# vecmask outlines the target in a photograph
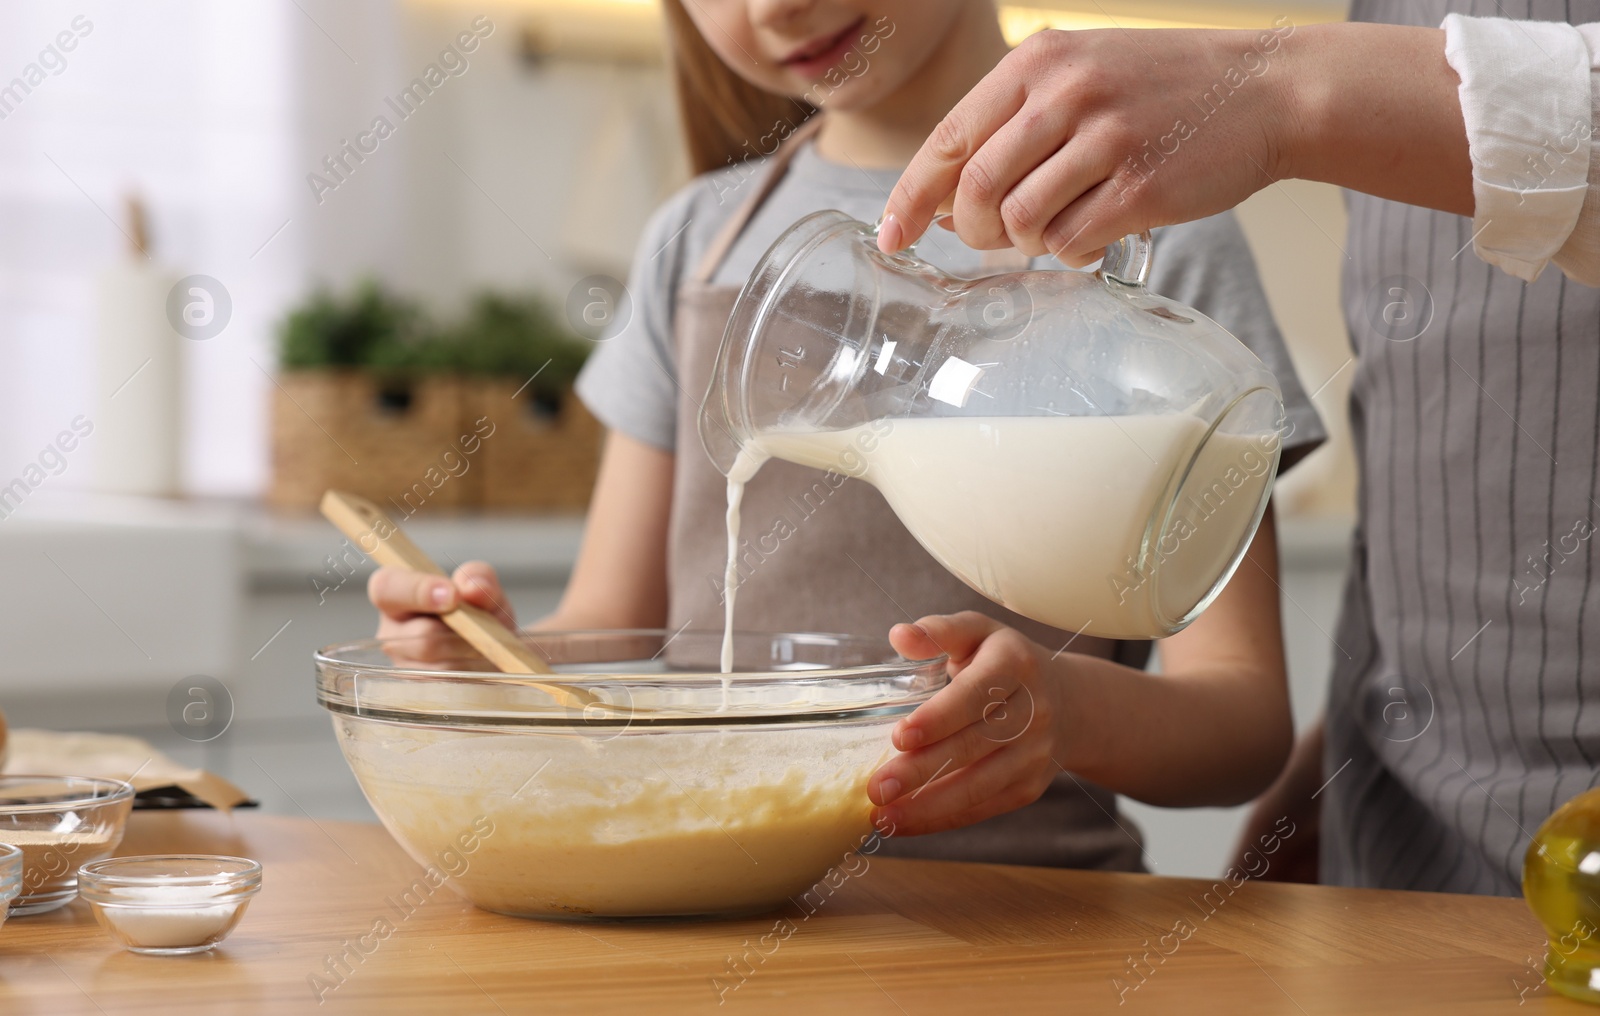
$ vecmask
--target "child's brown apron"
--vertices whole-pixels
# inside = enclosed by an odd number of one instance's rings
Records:
[[[743,500],[742,533],[754,563],[739,586],[736,625],[746,630],[843,632],[885,637],[892,624],[928,614],[978,610],[1018,629],[1045,646],[1060,647],[1073,636],[1002,609],[947,572],[913,539],[873,486],[853,478],[831,487],[823,472],[772,459],[748,485]],[[690,278],[677,290],[673,324],[680,386],[675,473],[668,559],[670,600],[668,627],[718,628],[722,625],[721,585],[726,559],[726,481],[700,446],[697,419],[718,347],[739,289],[711,284],[716,270],[750,218],[782,178],[794,154],[821,121],[816,116],[800,128],[769,158],[762,177],[747,181],[754,190],[716,238]],[[1114,820],[1115,796],[1063,772],[1035,804],[964,829],[888,841],[883,851],[891,855],[1039,865],[1140,870],[1141,844]],[[1147,646],[1082,637],[1073,642],[1073,651],[1126,659],[1141,666]]]

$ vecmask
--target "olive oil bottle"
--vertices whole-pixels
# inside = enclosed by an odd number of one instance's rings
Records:
[[[1600,787],[1581,794],[1564,804],[1539,828],[1526,853],[1522,886],[1527,902],[1546,929],[1549,939],[1543,975],[1551,989],[1574,999],[1600,1004]]]

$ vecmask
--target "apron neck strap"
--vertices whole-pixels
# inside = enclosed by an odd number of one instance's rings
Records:
[[[716,271],[752,216],[783,178],[796,152],[821,127],[822,115],[813,114],[784,140],[769,158],[764,168],[765,173],[754,190],[739,207],[715,238],[702,258],[691,278],[695,283],[708,284]]]

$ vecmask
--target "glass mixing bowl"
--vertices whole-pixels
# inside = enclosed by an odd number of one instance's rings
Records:
[[[735,633],[733,674],[718,674],[721,631],[636,630],[524,634],[529,647],[551,662],[555,677],[488,673],[483,659],[453,635],[427,639],[370,640],[328,647],[317,654],[318,700],[330,712],[346,759],[383,824],[425,871],[396,900],[408,915],[445,887],[486,910],[526,917],[636,917],[751,913],[807,895],[853,852],[876,850],[865,782],[893,752],[888,735],[893,724],[948,683],[944,658],[907,662],[882,639],[826,634]],[[554,683],[588,692],[600,701],[579,709],[564,706],[538,685]]]

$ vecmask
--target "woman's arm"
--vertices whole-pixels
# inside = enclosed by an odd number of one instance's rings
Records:
[[[1383,197],[1467,215],[1474,211],[1472,166],[1459,94],[1460,80],[1446,59],[1443,30],[1367,24],[1281,26],[1265,31],[1093,31],[1036,33],[1011,53],[944,119],[910,164],[888,200],[880,245],[896,250],[920,236],[941,204],[953,199],[954,229],[968,245],[981,249],[1014,246],[1031,255],[1051,253],[1077,266],[1097,260],[1106,246],[1126,234],[1222,212],[1281,178],[1300,177],[1334,183]]]
[[[1373,24],[1336,24],[1304,27],[1285,46],[1284,74],[1273,83],[1285,108],[1280,161],[1272,176],[1322,181],[1391,200],[1467,216],[1473,215],[1472,163],[1459,92],[1460,80],[1446,59],[1444,30]],[[1274,181],[1258,177],[1261,188]]]
[[[885,764],[868,785],[880,826],[906,836],[959,827],[1029,804],[1063,768],[1120,793],[1162,806],[1232,805],[1250,800],[1276,778],[1293,743],[1279,616],[1275,526],[1270,508],[1239,570],[1207,612],[1183,632],[1162,642],[1163,674],[1148,674],[1101,658],[1051,652],[978,613],[931,617],[894,628],[890,639],[908,659],[949,653],[952,683],[895,728],[894,744],[904,753]]]
[[[588,514],[582,545],[569,582],[557,610],[529,627],[536,629],[644,628],[664,626],[668,610],[667,550],[674,469],[674,455],[613,430],[608,436]]]

